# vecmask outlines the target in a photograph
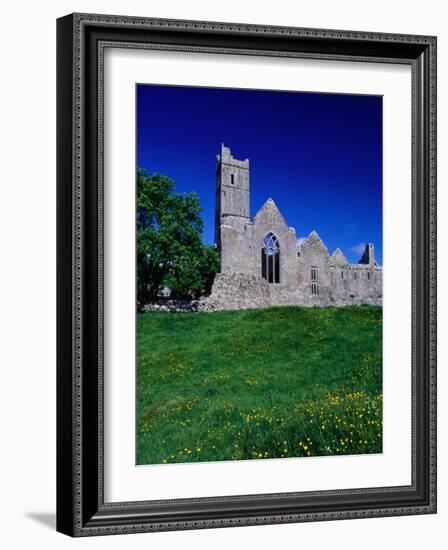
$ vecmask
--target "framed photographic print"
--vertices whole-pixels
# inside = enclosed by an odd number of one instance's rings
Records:
[[[58,19],[58,455],[57,530],[75,536],[431,513],[436,512],[436,37],[80,14]]]

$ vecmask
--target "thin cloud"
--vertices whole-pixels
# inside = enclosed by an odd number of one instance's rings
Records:
[[[350,251],[358,255],[362,255],[365,249],[365,243],[359,243],[359,244],[354,246],[350,248]]]

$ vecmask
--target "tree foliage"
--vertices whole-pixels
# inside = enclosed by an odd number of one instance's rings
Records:
[[[146,171],[137,169],[137,302],[140,307],[159,296],[163,288],[170,288],[172,298],[188,298],[197,297],[202,293],[210,291],[214,275],[218,269],[218,254],[213,248],[204,244],[201,238],[203,223],[197,193],[176,194],[174,180],[159,174],[148,175]]]

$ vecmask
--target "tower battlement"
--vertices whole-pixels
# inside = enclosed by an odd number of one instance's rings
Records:
[[[359,262],[359,264],[367,264],[373,266],[377,265],[375,259],[374,251],[374,247],[373,243],[368,243],[365,245],[365,249],[363,254]]]
[[[241,160],[234,158],[229,147],[227,147],[223,144],[221,144],[220,154],[216,155],[217,165],[218,168],[221,164],[225,164],[236,168],[240,168],[249,170],[249,159]]]
[[[250,200],[249,177],[249,159],[241,160],[234,158],[229,148],[221,144],[221,149],[216,158],[216,196],[215,219],[215,242],[219,250],[222,250],[222,231],[223,226],[239,227],[250,221]]]

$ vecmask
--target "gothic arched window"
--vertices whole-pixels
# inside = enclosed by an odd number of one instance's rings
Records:
[[[262,278],[266,279],[270,283],[280,283],[280,246],[278,240],[273,233],[270,233],[264,237],[261,253]]]

